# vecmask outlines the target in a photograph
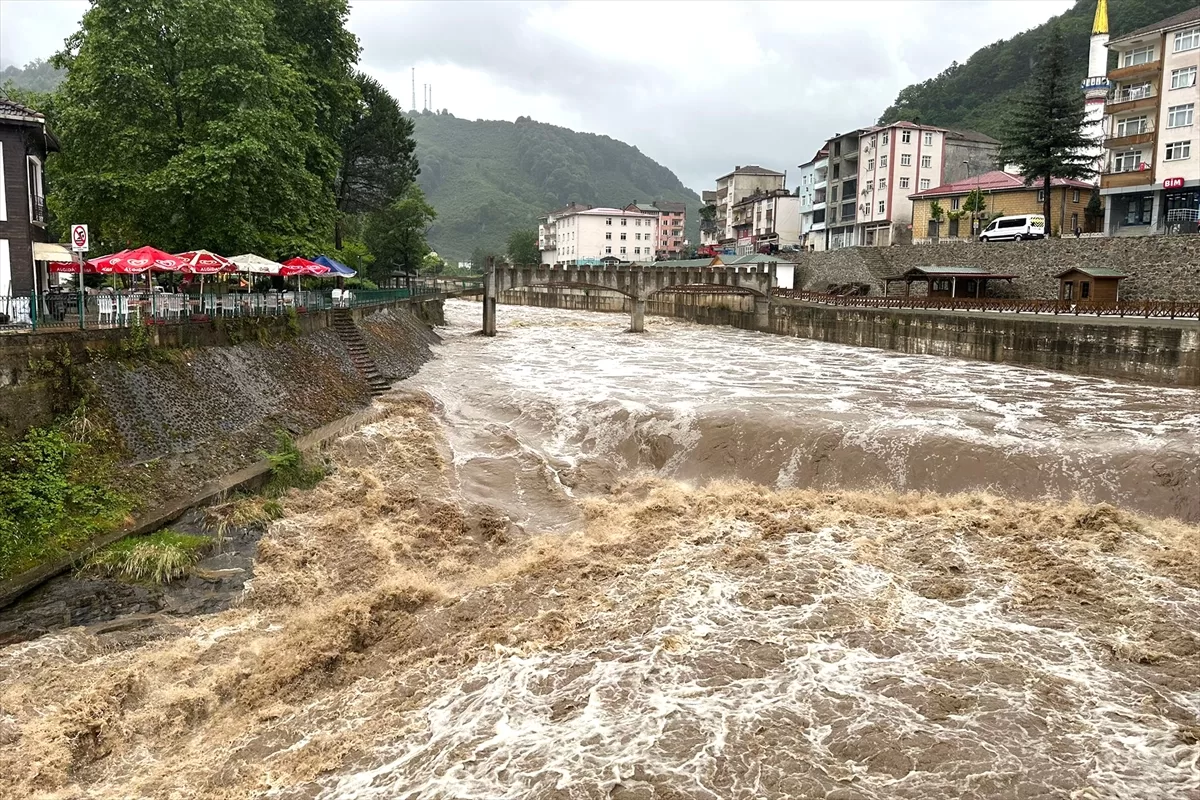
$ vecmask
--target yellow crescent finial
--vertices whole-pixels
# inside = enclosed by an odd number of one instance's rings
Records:
[[[1093,24],[1092,35],[1102,34],[1109,34],[1107,7],[1107,0],[1097,0],[1097,6]]]

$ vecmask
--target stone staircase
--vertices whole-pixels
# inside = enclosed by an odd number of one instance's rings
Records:
[[[359,329],[354,322],[351,312],[346,309],[334,310],[333,329],[345,347],[356,369],[367,382],[373,395],[378,395],[386,392],[391,388],[389,383],[380,373],[377,365],[370,353]]]

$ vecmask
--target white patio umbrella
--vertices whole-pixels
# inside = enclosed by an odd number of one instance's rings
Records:
[[[283,265],[252,253],[249,253],[229,258],[237,267],[239,272],[277,276],[283,269]]]

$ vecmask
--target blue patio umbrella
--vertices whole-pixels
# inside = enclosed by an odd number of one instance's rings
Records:
[[[340,262],[325,255],[320,255],[311,260],[315,263],[320,264],[329,268],[331,274],[337,275],[343,277],[352,277],[357,274],[356,270],[349,267]]]

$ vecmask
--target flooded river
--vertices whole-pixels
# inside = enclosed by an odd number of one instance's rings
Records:
[[[277,798],[281,800],[675,800],[1009,798],[1193,800],[1200,789],[1200,502],[1198,393],[961,361],[916,357],[651,318],[646,335],[623,334],[624,316],[501,306],[496,339],[477,337],[479,304],[451,301],[438,357],[380,401],[381,419],[329,446],[332,474],[311,491],[290,493],[259,543],[253,577],[238,608],[99,634],[74,627],[0,650],[0,797]]]

